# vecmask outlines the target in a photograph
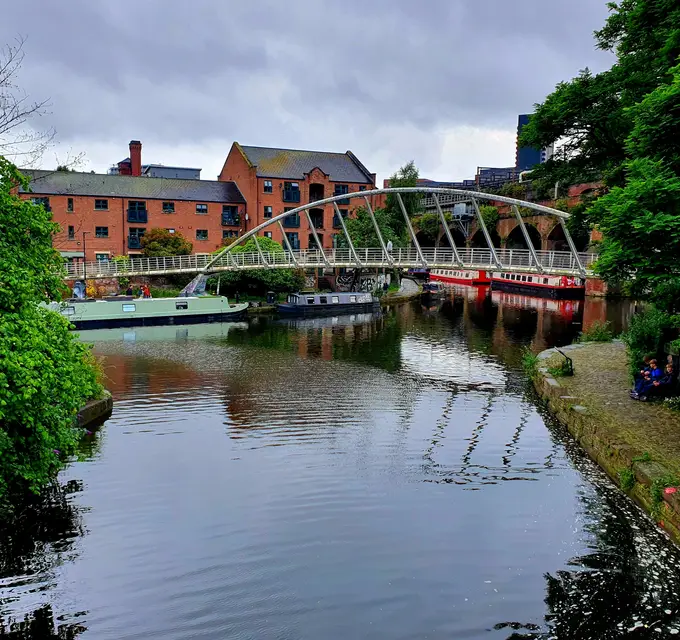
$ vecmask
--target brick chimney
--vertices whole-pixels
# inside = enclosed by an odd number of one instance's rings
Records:
[[[137,140],[132,140],[129,144],[129,150],[131,166],[131,176],[141,176],[141,153],[142,143]]]

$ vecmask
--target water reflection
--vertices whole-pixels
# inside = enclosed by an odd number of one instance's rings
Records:
[[[564,303],[458,287],[434,309],[415,304],[386,309],[382,314],[299,320],[258,317],[246,323],[81,333],[102,358],[115,403],[115,412],[102,431],[88,436],[78,460],[65,474],[79,491],[60,500],[50,523],[13,536],[3,545],[2,612],[13,619],[16,638],[75,637],[84,629],[99,640],[149,637],[264,638],[619,638],[640,623],[635,638],[672,636],[680,561],[677,551],[573,448],[564,432],[542,416],[518,369],[522,349],[569,343],[589,318],[607,318],[625,326],[627,307],[602,301]]]

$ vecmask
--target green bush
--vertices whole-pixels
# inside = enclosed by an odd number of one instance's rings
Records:
[[[663,336],[665,331],[674,325],[674,317],[653,307],[631,317],[628,330],[621,336],[628,350],[630,369],[632,373],[637,373],[644,356],[651,354],[656,355],[661,353],[663,349]]]
[[[608,322],[602,322],[596,321],[586,330],[580,333],[578,338],[578,342],[611,342],[613,339],[613,333],[611,330],[611,324]]]
[[[573,370],[569,363],[566,359],[562,359],[558,365],[548,367],[548,372],[555,377],[561,377],[568,376],[573,374]]]
[[[634,487],[636,482],[636,478],[634,473],[631,468],[624,468],[618,471],[620,486],[623,491],[627,492],[631,491]]]
[[[45,209],[15,195],[12,188],[20,185],[28,189],[28,182],[10,162],[0,156],[0,305],[0,510],[9,510],[12,496],[40,490],[54,478],[68,456],[74,452],[81,433],[74,422],[77,412],[85,402],[102,394],[102,388],[98,380],[98,368],[88,348],[77,340],[65,318],[41,305],[53,299],[60,299],[64,289],[62,257],[52,246],[52,237],[59,229]]]
[[[523,369],[528,375],[533,377],[537,373],[539,358],[528,348],[524,348],[521,360]]]

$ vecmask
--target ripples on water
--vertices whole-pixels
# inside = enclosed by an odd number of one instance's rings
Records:
[[[4,545],[2,559],[2,613],[15,620],[37,611],[32,630],[14,631],[17,638],[49,637],[46,630],[60,625],[61,637],[108,638],[566,638],[671,637],[680,624],[678,616],[679,553],[538,410],[516,366],[522,345],[569,341],[580,326],[582,309],[563,314],[514,302],[456,298],[437,311],[406,306],[381,318],[354,317],[297,323],[262,319],[246,324],[88,333],[102,357],[116,403],[113,417],[83,445],[82,457],[65,472],[62,481],[71,483]]]

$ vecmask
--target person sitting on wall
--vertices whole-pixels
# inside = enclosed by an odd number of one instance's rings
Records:
[[[667,364],[663,376],[657,380],[651,382],[646,391],[639,395],[639,400],[644,401],[649,397],[666,397],[672,395],[675,385],[675,378],[672,364]]]
[[[639,389],[633,397],[638,400],[645,401],[650,397],[663,397],[671,394],[675,384],[675,378],[672,364],[667,364],[664,372],[656,376],[650,376],[649,380],[635,387]],[[657,367],[652,373],[660,371]]]
[[[635,375],[635,379],[638,380],[648,375],[651,371],[650,362],[653,358],[648,355],[643,358],[643,365],[639,372]]]
[[[662,376],[662,372],[658,367],[656,359],[651,359],[649,362],[649,371],[644,370],[639,380],[635,384],[634,390],[631,392],[631,396],[638,400],[638,396],[643,394],[654,382],[658,382]]]

